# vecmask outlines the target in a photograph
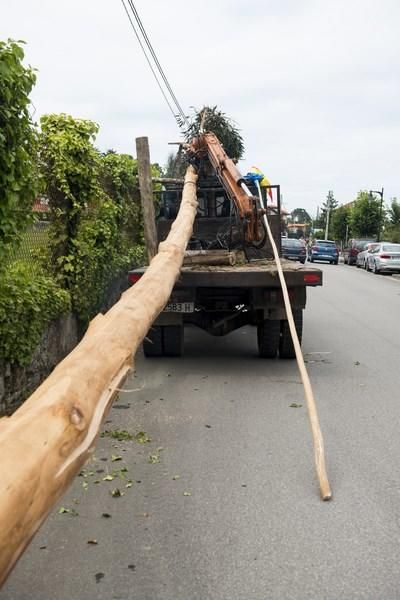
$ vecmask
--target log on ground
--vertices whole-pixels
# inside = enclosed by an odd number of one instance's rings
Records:
[[[0,585],[5,581],[12,568],[52,508],[92,453],[101,426],[117,389],[132,367],[132,358],[151,325],[166,303],[180,271],[186,246],[191,235],[197,207],[196,190],[197,175],[193,167],[189,167],[186,174],[181,207],[167,239],[159,245],[159,250],[141,280],[124,293],[120,301],[105,314],[95,318],[81,342],[56,368],[20,409],[11,416],[0,419]]]

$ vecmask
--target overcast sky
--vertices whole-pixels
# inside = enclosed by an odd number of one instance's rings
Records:
[[[168,0],[136,0],[135,4],[162,66],[182,106],[189,112],[191,106],[217,105],[238,123],[245,141],[246,155],[240,166],[245,173],[253,164],[263,170],[272,183],[281,183],[286,208],[304,207],[313,215],[331,188],[340,204],[353,200],[360,189],[385,189],[385,197],[400,196],[400,0]],[[97,144],[102,150],[109,148],[135,155],[135,136],[149,136],[152,161],[165,164],[169,149],[168,142],[180,140],[179,131],[144,59],[120,0],[0,0],[0,37],[26,40],[26,61],[38,70],[38,80],[32,98],[36,110],[34,119],[47,112],[62,112],[96,121],[101,126]]]

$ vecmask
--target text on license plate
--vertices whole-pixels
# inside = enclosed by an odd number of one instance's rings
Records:
[[[177,303],[171,302],[173,303],[167,303],[167,304],[164,309],[164,312],[189,313],[194,312],[194,304],[193,302],[189,302]]]

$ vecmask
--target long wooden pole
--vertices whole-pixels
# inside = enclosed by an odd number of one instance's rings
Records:
[[[155,221],[155,217],[152,182],[149,146],[148,137],[140,137],[136,139],[136,144],[138,167],[138,173],[141,201],[142,208],[145,240],[149,262],[157,254],[157,235]]]
[[[332,494],[328,478],[326,469],[323,438],[319,422],[318,414],[311,384],[305,364],[295,324],[287,287],[277,247],[266,215],[264,215],[263,219],[273,251],[275,261],[277,266],[278,274],[281,285],[287,318],[302,382],[305,396],[312,437],[313,441],[315,465],[319,483],[321,498],[325,501],[332,499]],[[261,206],[264,208],[259,182],[255,182],[258,189]]]
[[[11,417],[0,419],[0,585],[5,581],[12,568],[54,505],[64,492],[93,451],[100,427],[117,389],[132,367],[132,358],[151,325],[166,303],[180,271],[187,242],[190,238],[197,208],[196,189],[197,174],[191,165],[186,172],[182,201],[178,215],[166,240],[160,244],[159,251],[138,283],[123,294],[122,299],[104,315],[98,315],[92,322],[87,333],[78,346],[56,367],[52,373],[24,404]]]

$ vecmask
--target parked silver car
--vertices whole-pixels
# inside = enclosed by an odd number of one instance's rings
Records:
[[[362,268],[366,269],[367,267],[367,258],[372,249],[378,246],[379,246],[379,242],[369,242],[367,243],[366,243],[363,250],[357,254],[356,259],[356,267],[358,268]]]
[[[367,260],[367,269],[377,274],[380,273],[388,273],[386,274],[400,273],[400,244],[394,243],[383,242],[380,243],[368,253]]]

